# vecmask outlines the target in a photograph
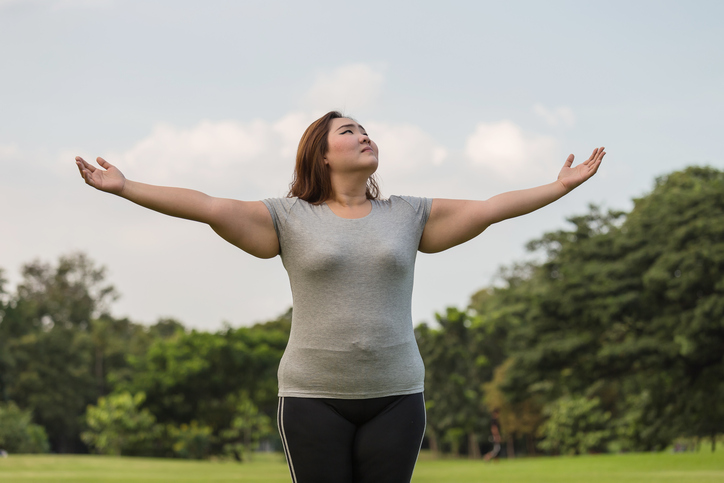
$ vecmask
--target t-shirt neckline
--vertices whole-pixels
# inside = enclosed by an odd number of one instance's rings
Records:
[[[329,214],[338,219],[346,221],[354,221],[363,220],[368,218],[372,215],[375,210],[376,205],[374,200],[369,200],[371,204],[371,208],[369,212],[365,216],[358,218],[345,218],[338,215],[328,206],[327,202],[322,202],[322,205],[325,207]]]

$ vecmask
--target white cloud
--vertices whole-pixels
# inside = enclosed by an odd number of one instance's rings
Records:
[[[356,63],[339,67],[330,72],[323,72],[317,75],[315,82],[307,92],[303,100],[304,105],[312,110],[326,112],[333,109],[337,109],[347,113],[367,108],[375,104],[381,91],[384,76],[380,69],[364,63]]]
[[[571,108],[565,106],[549,109],[540,103],[536,103],[533,107],[533,112],[543,119],[549,126],[554,127],[561,125],[567,127],[571,127],[575,124],[576,118]]]
[[[292,112],[275,121],[254,120],[249,122],[204,120],[189,129],[165,124],[158,124],[150,134],[125,151],[109,154],[106,159],[116,166],[130,178],[157,184],[181,186],[206,190],[213,194],[232,191],[229,195],[247,199],[253,196],[284,196],[292,174],[297,147],[302,134],[315,117],[309,112]],[[399,124],[371,121],[364,124],[375,142],[380,146],[380,175],[384,181],[398,181],[411,175],[422,176],[425,171],[440,166],[448,157],[448,149],[419,127],[412,124]]]
[[[500,122],[490,123],[479,123],[472,135],[467,138],[465,153],[474,165],[485,167],[504,180],[534,179],[541,175],[550,175],[550,170],[559,164],[556,158],[558,147],[557,141],[552,137],[525,132],[513,122],[506,120]]]
[[[0,158],[9,158],[14,157],[20,154],[20,150],[18,149],[17,145],[13,144],[0,144]]]
[[[130,178],[142,179],[149,182],[209,189],[239,190],[237,197],[246,198],[253,196],[266,196],[282,194],[291,178],[297,144],[302,132],[311,121],[311,116],[301,113],[290,113],[275,122],[256,120],[249,122],[203,120],[193,127],[186,129],[164,124],[157,125],[149,135],[124,152],[109,154],[107,160],[118,167]]]
[[[246,122],[232,120],[218,121],[205,120],[189,128],[166,125],[157,125],[150,134],[125,151],[109,154],[107,158],[129,177],[151,183],[200,189],[213,195],[249,199],[285,195],[292,175],[297,146],[302,134],[314,117],[310,112],[290,112],[275,121],[257,120]],[[473,195],[484,181],[493,189],[517,188],[523,183],[551,176],[562,162],[557,155],[557,143],[554,138],[525,132],[511,121],[479,124],[466,142],[465,153],[470,162],[462,162],[459,148],[442,145],[432,136],[415,124],[368,121],[363,124],[380,148],[380,176],[385,194],[404,192],[464,197]]]
[[[435,186],[439,180],[433,173],[448,159],[448,150],[429,134],[416,125],[404,123],[400,124],[370,121],[363,123],[371,137],[379,147],[380,153],[380,162],[377,175],[380,181],[383,195],[400,194],[431,193],[430,188]]]
[[[387,172],[406,172],[424,166],[443,164],[448,155],[446,148],[436,142],[431,135],[423,131],[420,127],[410,124],[395,124],[380,122],[365,123],[367,131],[380,149],[381,166],[385,166]]]
[[[282,143],[279,151],[282,156],[293,161],[295,158],[299,142],[304,132],[307,128],[316,118],[309,113],[299,112],[292,112],[287,114],[278,121],[275,122],[272,126],[274,133],[280,136]]]

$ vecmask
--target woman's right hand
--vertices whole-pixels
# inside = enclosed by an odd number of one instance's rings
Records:
[[[87,184],[99,190],[118,195],[120,195],[125,185],[126,179],[122,173],[115,167],[99,156],[96,161],[104,169],[99,169],[87,162],[79,156],[76,156],[75,160],[81,175]]]

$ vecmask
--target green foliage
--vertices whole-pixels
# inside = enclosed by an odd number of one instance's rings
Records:
[[[612,430],[608,428],[608,423],[611,417],[610,413],[603,411],[600,406],[600,399],[596,397],[590,399],[585,397],[563,396],[546,407],[543,412],[548,418],[539,428],[539,435],[544,438],[538,445],[542,450],[562,454],[585,454],[591,452],[600,452],[606,449],[606,444],[612,435]]]
[[[144,392],[147,397],[145,405],[163,424],[188,424],[195,420],[199,425],[211,427],[215,435],[231,426],[236,415],[238,401],[232,396],[244,390],[260,411],[270,417],[275,414],[277,402],[277,389],[276,374],[281,356],[287,343],[289,325],[284,322],[292,317],[289,311],[278,320],[265,324],[235,329],[230,328],[218,333],[192,331],[187,333],[178,331],[173,337],[164,340],[156,339],[144,355],[132,359],[134,376],[130,381],[120,384],[119,388],[133,392]]]
[[[11,402],[9,403],[0,403],[0,448],[12,453],[46,453],[50,450],[47,435],[43,427],[33,423],[30,411],[21,410],[18,406]]]
[[[661,426],[670,423],[664,420],[657,419],[655,414],[648,410],[652,405],[651,396],[649,392],[645,390],[641,392],[634,392],[625,394],[625,399],[618,407],[618,417],[612,421],[611,426],[615,433],[615,439],[610,446],[614,451],[634,451],[646,446],[646,442],[651,441],[661,432]]]
[[[80,417],[83,413],[86,405],[95,400],[97,394],[94,379],[91,371],[92,363],[92,343],[90,337],[85,333],[59,327],[52,330],[30,333],[8,342],[9,351],[12,358],[12,366],[6,374],[8,384],[7,395],[21,407],[31,410],[36,417],[36,421],[46,428],[54,449],[67,452],[80,447],[76,442],[81,428]]]
[[[453,308],[448,308],[444,316],[437,314],[439,329],[433,329],[424,324],[416,327],[416,335],[419,348],[426,365],[425,384],[425,396],[427,411],[428,436],[441,439],[454,452],[459,450],[461,442],[454,440],[468,434],[482,431],[485,418],[480,385],[484,379],[483,373],[489,369],[489,361],[483,357],[474,358],[476,340],[472,328],[474,321],[471,315]]]
[[[80,419],[86,405],[96,400],[104,388],[103,375],[94,370],[100,367],[94,360],[103,354],[94,347],[95,334],[91,328],[95,318],[101,316],[115,296],[115,290],[104,282],[105,270],[97,267],[83,253],[60,257],[56,265],[36,261],[25,265],[22,270],[23,277],[15,292],[4,298],[0,331],[0,386],[4,400],[13,400],[21,407],[31,410],[40,424],[47,430],[54,451],[65,452],[82,450],[83,446],[79,439]]]
[[[713,169],[695,167],[658,179],[652,193],[636,201],[633,211],[624,218],[621,212],[605,213],[593,206],[587,215],[571,218],[574,229],[549,233],[529,246],[533,249],[545,249],[548,259],[516,286],[529,294],[523,323],[515,327],[510,340],[516,362],[510,371],[506,388],[513,398],[523,399],[537,393],[552,401],[567,393],[598,395],[604,407],[612,413],[624,447],[632,449],[662,449],[678,434],[708,435],[724,431],[724,408],[714,402],[724,397],[724,365],[721,360],[724,337],[724,173]]]
[[[415,329],[418,346],[426,366],[425,385],[425,395],[427,411],[427,433],[432,446],[439,447],[438,442],[444,443],[442,450],[458,451],[463,445],[462,439],[467,435],[467,447],[470,458],[479,456],[477,441],[481,435],[486,439],[489,432],[489,412],[483,402],[483,384],[491,380],[494,368],[506,359],[506,328],[496,310],[485,310],[482,305],[493,305],[498,301],[486,293],[480,292],[478,296],[479,304],[465,311],[449,307],[444,315],[436,314],[438,328],[432,328],[423,323]],[[457,436],[462,441],[454,441]]]
[[[415,332],[426,367],[427,430],[431,447],[474,453],[479,436],[487,437],[490,406],[499,406],[507,435],[524,436],[531,449],[547,402],[548,411],[542,448],[564,452],[600,450],[607,440],[616,451],[663,449],[676,437],[702,438],[724,433],[724,349],[724,171],[694,167],[658,179],[651,193],[637,200],[631,214],[590,207],[587,213],[570,218],[570,228],[545,234],[528,247],[545,253],[545,262],[516,264],[502,270],[499,285],[477,292],[466,310],[449,309],[437,318],[437,326],[420,325]],[[276,371],[290,331],[291,311],[266,324],[211,333],[185,330],[179,322],[169,319],[147,328],[107,313],[116,291],[105,280],[105,272],[82,254],[70,254],[51,264],[38,261],[27,264],[15,292],[9,292],[0,268],[0,402],[13,402],[46,429],[53,452],[85,451],[80,438],[84,408],[102,398],[110,408],[112,398],[143,393],[146,401],[112,401],[127,418],[144,420],[152,436],[124,442],[122,416],[105,441],[89,439],[99,451],[149,454],[195,458],[224,453],[245,459],[265,434],[277,406]],[[596,401],[591,414],[605,419],[603,430],[591,430],[583,441],[556,442],[552,426],[564,427],[563,416],[589,427],[599,424],[576,412]]]
[[[273,433],[271,418],[265,414],[261,413],[246,393],[242,392],[237,397],[236,409],[231,427],[221,432],[221,436],[225,441],[223,448],[224,453],[240,461],[249,460],[253,451],[258,449],[260,441]]]
[[[222,452],[219,432],[232,426],[237,404],[232,396],[244,389],[266,416],[273,415],[276,407],[276,369],[288,339],[291,311],[269,323],[241,329],[228,328],[219,333],[187,332],[177,320],[163,319],[149,328],[108,314],[109,303],[115,298],[115,289],[105,282],[105,269],[96,267],[83,253],[60,257],[56,265],[35,261],[23,267],[23,278],[14,293],[6,293],[4,279],[0,271],[0,400],[13,400],[20,408],[27,408],[47,430],[53,452],[85,451],[84,442],[104,453],[171,455],[194,458]],[[83,413],[92,404],[86,416],[89,428],[81,440]],[[134,401],[130,394],[147,394],[143,402]],[[159,422],[150,425],[149,418]]]
[[[142,454],[149,449],[160,435],[160,430],[155,418],[148,410],[139,408],[146,397],[142,392],[134,395],[127,392],[99,398],[97,406],[89,406],[86,413],[86,423],[89,429],[80,435],[84,442],[93,448],[99,453],[111,455],[132,454]]]
[[[449,427],[445,429],[442,439],[442,442],[446,444],[450,449],[450,453],[454,456],[459,456],[460,452],[460,448],[463,440],[466,434],[466,430],[462,428],[458,427]]]
[[[74,328],[87,330],[91,319],[107,311],[109,303],[118,298],[114,287],[105,284],[105,268],[96,266],[85,254],[77,253],[60,257],[56,266],[37,261],[24,265],[22,269],[23,278],[17,288],[15,308],[23,312],[23,319],[31,323],[9,329],[18,334],[34,330],[58,327],[69,329]]]
[[[171,319],[163,320],[148,328],[125,319],[116,319],[107,313],[109,305],[116,297],[115,289],[105,282],[105,269],[98,267],[84,254],[72,254],[60,257],[55,265],[36,261],[23,266],[23,278],[14,293],[6,293],[3,283],[0,284],[0,400],[11,400],[31,411],[48,432],[53,451],[61,452],[84,451],[85,447],[79,437],[82,426],[80,422],[86,406],[112,391],[117,386],[132,379],[134,370],[128,359],[144,355],[153,340],[173,337],[175,333],[184,331],[181,324]]]
[[[528,454],[535,454],[533,441],[539,427],[543,420],[541,403],[536,395],[531,395],[528,399],[516,402],[512,402],[502,388],[507,376],[507,372],[515,361],[509,358],[496,368],[491,381],[483,385],[484,393],[484,402],[491,413],[495,409],[499,410],[499,419],[502,426],[504,436],[509,440],[519,436],[526,439]]]
[[[181,458],[188,459],[203,459],[209,456],[212,442],[213,441],[212,428],[208,426],[200,426],[195,420],[188,424],[182,424],[178,427],[171,425],[167,426],[168,437],[173,441],[172,447],[174,455]]]

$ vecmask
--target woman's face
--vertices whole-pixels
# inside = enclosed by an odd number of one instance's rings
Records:
[[[378,147],[368,136],[365,129],[355,121],[347,118],[338,118],[331,121],[328,137],[328,148],[325,158],[325,162],[333,172],[350,172],[369,171],[369,175],[373,174],[377,168],[378,162]]]

